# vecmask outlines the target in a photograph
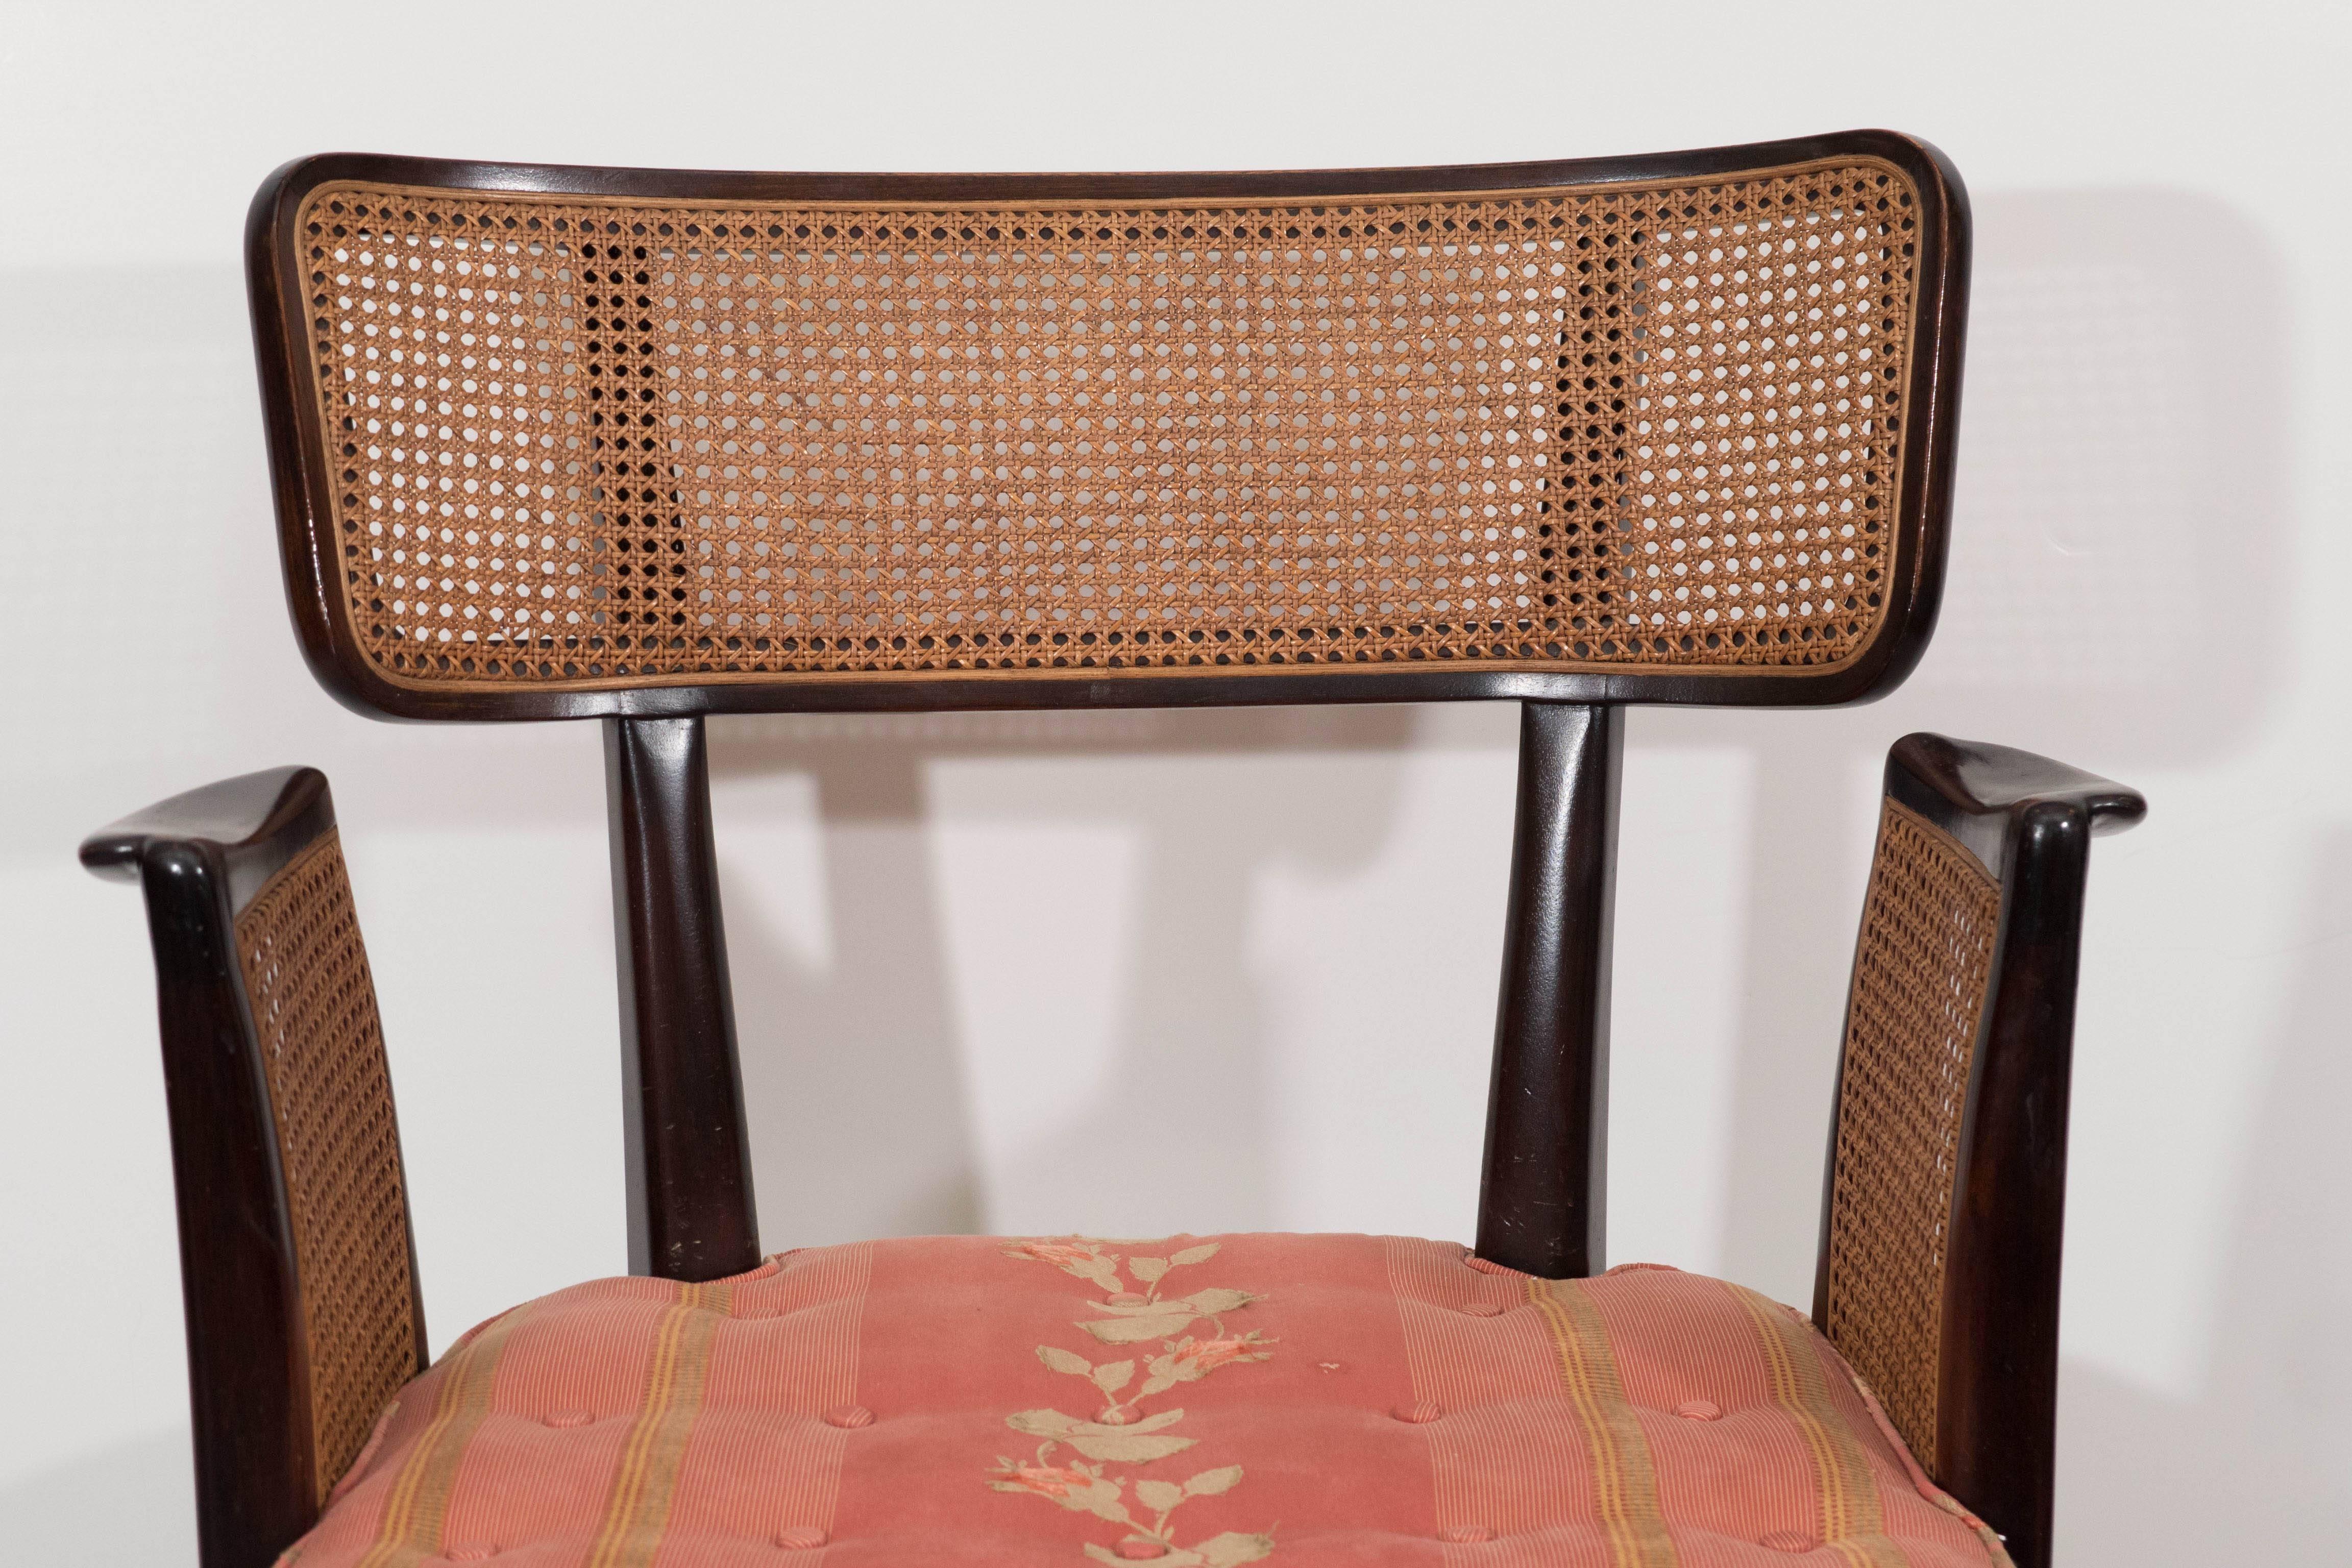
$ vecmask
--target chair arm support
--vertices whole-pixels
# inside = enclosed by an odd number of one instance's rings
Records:
[[[307,1529],[386,1397],[422,1367],[425,1351],[412,1238],[373,988],[351,903],[327,779],[318,770],[294,766],[235,777],[163,801],[87,838],[79,858],[95,874],[143,887],[154,957],[180,1241],[198,1498],[199,1557],[205,1568],[264,1568]]]
[[[218,858],[226,876],[231,912],[239,911],[262,884],[335,823],[327,777],[317,769],[294,765],[227,778],[163,800],[89,835],[79,847],[79,859],[95,876],[127,882],[141,881],[142,866],[150,856],[202,845]]]
[[[1824,1331],[1869,1379],[1930,1475],[2005,1534],[2019,1568],[2043,1568],[2048,1560],[2054,1447],[2059,1282],[2074,1016],[2090,838],[2141,821],[2147,803],[2129,787],[2019,750],[1914,733],[1889,752],[1878,845],[1856,952],[1829,1156],[1814,1312]]]
[[[1885,777],[1885,793],[1966,846],[1993,877],[2001,877],[2003,853],[2023,818],[2044,807],[2083,815],[2095,837],[2123,831],[2145,819],[2146,798],[2131,788],[2034,753],[1999,745],[1957,741],[1925,732],[1904,736],[1891,750]]]

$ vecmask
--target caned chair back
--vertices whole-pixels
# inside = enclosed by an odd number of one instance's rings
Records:
[[[1965,198],[1937,156],[1906,138],[1870,132],[1691,154],[1573,163],[1276,174],[957,177],[665,174],[331,155],[288,166],[256,199],[251,260],[289,578],[311,662],[347,700],[404,716],[519,717],[823,707],[944,707],[1486,697],[1779,703],[1850,700],[1901,678],[1924,643],[1938,593],[1967,253]]]

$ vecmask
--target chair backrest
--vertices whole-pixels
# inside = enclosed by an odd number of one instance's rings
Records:
[[[1250,174],[945,176],[713,174],[540,167],[336,154],[287,165],[255,199],[248,257],[289,581],[308,658],[344,700],[402,717],[488,719],[798,709],[1519,698],[1574,701],[1811,703],[1854,700],[1901,679],[1925,645],[1939,593],[1968,252],[1965,195],[1932,148],[1885,132],[1675,154],[1529,164]]]
[[[1622,704],[1819,704],[1867,699],[1909,671],[1931,630],[1942,582],[1969,250],[1967,199],[1941,154],[1906,136],[1862,132],[1696,153],[1566,163],[1259,174],[814,175],[561,169],[331,153],[282,167],[252,204],[247,258],[287,580],[305,656],[326,686],[362,710],[415,719],[605,718],[626,1088],[632,1268],[698,1279],[751,1266],[758,1246],[709,816],[703,716],[730,710],[1517,699],[1525,704],[1518,813],[1478,1243],[1482,1255],[1551,1278],[1588,1272],[1601,1257],[1608,963]]]

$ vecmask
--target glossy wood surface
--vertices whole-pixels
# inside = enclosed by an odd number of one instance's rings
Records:
[[[223,780],[172,797],[112,824],[84,839],[79,853],[81,863],[97,876],[129,882],[142,881],[144,856],[170,845],[198,841],[215,847],[226,874],[225,887],[232,913],[241,913],[257,890],[304,847],[334,825],[331,800],[325,774],[308,767],[281,767]]]
[[[704,722],[692,718],[605,721],[604,742],[625,1094],[624,1116],[630,1271],[677,1279],[703,1280],[744,1271],[760,1260],[756,1216],[709,793]]]
[[[103,877],[139,881],[145,896],[154,961],[179,1233],[195,1469],[199,1559],[205,1568],[264,1568],[316,1518],[310,1367],[292,1227],[265,1071],[236,952],[235,915],[271,874],[335,824],[326,777],[312,768],[282,768],[227,780],[168,800],[94,834],[80,847],[82,863]],[[412,1297],[421,1371],[424,1351],[422,1301]]]
[[[1550,1279],[1589,1276],[1605,1267],[1609,1029],[1615,867],[1622,749],[1622,708],[1530,702],[1522,706],[1512,862],[1475,1252],[1481,1258]]]
[[[262,186],[249,212],[247,257],[286,586],[305,658],[331,692],[362,713],[412,720],[604,718],[625,1068],[630,1268],[680,1279],[710,1279],[753,1266],[759,1248],[711,823],[703,714],[793,710],[1005,709],[1492,700],[1522,702],[1519,790],[1477,1240],[1482,1256],[1554,1279],[1604,1266],[1609,974],[1623,704],[1802,705],[1865,700],[1898,684],[1922,653],[1941,600],[1970,248],[1967,195],[1933,147],[1887,132],[1859,132],[1654,156],[1474,166],[1244,174],[963,175],[775,174],[565,168],[334,154],[289,163]],[[316,401],[308,383],[309,324],[291,221],[306,193],[328,180],[673,201],[1293,200],[1707,179],[1857,155],[1890,160],[1919,187],[1919,292],[1886,619],[1861,655],[1829,669],[1535,668],[1446,663],[1108,671],[1055,665],[1003,673],[693,677],[611,689],[416,686],[388,680],[360,656],[343,607]],[[144,882],[156,948],[189,1313],[205,1568],[263,1568],[309,1519],[307,1400],[290,1230],[230,931],[236,909],[333,818],[322,777],[283,769],[191,793],[94,837],[84,851],[92,868]],[[2046,1568],[2066,1075],[2084,852],[2089,834],[2137,816],[2136,795],[2026,754],[1914,735],[1890,759],[1887,788],[1979,853],[2004,881],[2004,920],[1953,1226],[1943,1405],[1947,1484],[2011,1533],[2021,1568]]]
[[[562,167],[331,153],[289,163],[265,182],[247,214],[247,270],[287,587],[299,640],[315,676],[341,700],[363,712],[409,719],[496,720],[786,710],[989,709],[1516,700],[1574,703],[1817,705],[1863,700],[1897,685],[1917,661],[1933,624],[1942,588],[1969,271],[1969,218],[1966,191],[1946,158],[1927,143],[1888,131],[1858,131],[1777,142],[1641,156],[1473,165],[1278,172],[1058,174],[768,174]],[[1823,668],[1734,669],[1598,664],[1569,668],[1413,661],[1339,667],[1216,665],[1178,670],[1087,668],[1059,655],[1019,672],[686,675],[597,691],[567,686],[416,683],[386,678],[358,649],[336,576],[343,570],[309,357],[308,276],[298,254],[295,217],[310,191],[339,180],[437,190],[687,202],[832,201],[962,204],[1051,200],[1292,200],[1644,184],[1732,176],[1824,160],[1880,158],[1901,169],[1918,190],[1916,322],[1885,618],[1871,643],[1846,662]]]
[[[2049,1568],[2054,1500],[2060,1289],[2073,1033],[2090,838],[2141,821],[2147,804],[2133,789],[2026,752],[1922,733],[1904,737],[1889,752],[1885,792],[1962,844],[2001,884],[2000,928],[1963,1116],[1947,1255],[1937,1381],[1937,1479],[2002,1533],[2018,1568]],[[1832,1129],[1814,1306],[1816,1321],[1825,1321],[1831,1205],[1837,1174]]]

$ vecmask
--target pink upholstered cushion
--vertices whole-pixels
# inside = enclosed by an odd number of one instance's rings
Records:
[[[931,1237],[796,1251],[733,1279],[689,1287],[635,1278],[592,1281],[519,1308],[472,1331],[404,1392],[297,1554],[303,1568],[453,1561],[647,1568],[902,1568],[1157,1561],[1167,1568],[1332,1565],[1776,1565],[1797,1560],[1948,1568],[2006,1562],[1991,1534],[1925,1481],[1834,1352],[1793,1312],[1728,1283],[1650,1267],[1556,1286],[1471,1260],[1448,1243],[1349,1236],[1249,1235],[1142,1242]]]

